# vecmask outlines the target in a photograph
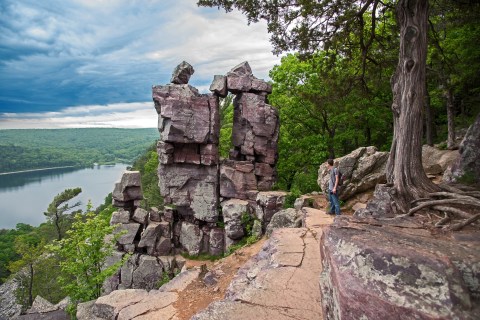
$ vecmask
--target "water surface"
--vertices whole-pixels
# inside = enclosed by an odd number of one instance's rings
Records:
[[[108,166],[104,165],[91,168],[62,168],[42,171],[24,172],[5,175],[0,175],[0,229],[4,228],[9,229],[15,228],[17,223],[24,223],[37,226],[41,223],[46,221],[44,214],[49,204],[57,194],[68,188],[73,188],[78,187],[82,188],[82,193],[73,200],[83,202],[81,207],[83,210],[90,199],[94,208],[103,203],[106,196],[113,191],[114,183],[120,180],[121,176],[126,169],[127,165],[123,164],[116,165]]]

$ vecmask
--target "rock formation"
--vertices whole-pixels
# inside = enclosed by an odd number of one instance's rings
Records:
[[[456,233],[450,238],[432,235],[418,224],[408,219],[362,219],[351,217],[337,218],[335,224],[324,229],[321,241],[321,256],[324,269],[320,281],[324,314],[324,319],[478,319],[480,291],[480,255],[477,249],[478,237],[469,232]]]
[[[175,70],[170,84],[153,87],[152,92],[153,99],[158,116],[158,126],[160,137],[157,147],[159,158],[159,187],[170,216],[174,223],[172,227],[173,244],[191,254],[208,253],[220,253],[244,236],[244,227],[239,219],[243,212],[253,216],[258,192],[270,189],[276,178],[275,163],[276,165],[279,123],[277,110],[266,103],[267,94],[271,92],[271,86],[262,80],[255,78],[249,65],[245,62],[233,68],[226,76],[216,75],[210,87],[212,94],[201,94],[187,83],[194,70],[188,63],[182,62]],[[220,124],[219,123],[219,98],[227,96],[228,92],[236,94],[234,102],[234,121],[232,133],[233,149],[230,153],[230,158],[220,162],[218,149]],[[238,212],[226,208],[222,216],[218,210],[219,204],[223,209],[230,206],[229,199],[245,200]],[[217,224],[223,218],[225,222],[225,230],[220,229]],[[151,230],[150,234],[156,234],[156,230]]]
[[[448,170],[444,176],[444,181],[449,182],[464,182],[470,184],[475,184],[480,185],[480,113],[479,113],[474,123],[469,128],[465,136],[460,145],[459,152],[460,154]]]
[[[377,151],[376,147],[362,147],[355,150],[346,156],[336,159],[335,162],[345,178],[344,185],[340,194],[340,199],[345,200],[358,193],[371,189],[379,183],[384,183],[386,180],[385,168],[389,153]],[[318,178],[317,182],[321,189],[326,192],[328,188],[328,182],[330,178],[327,163],[323,163],[318,170]]]

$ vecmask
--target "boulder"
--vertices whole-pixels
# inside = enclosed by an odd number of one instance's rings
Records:
[[[224,253],[224,244],[225,230],[221,228],[213,228],[210,230],[209,245],[209,254],[214,255],[220,255]]]
[[[272,233],[274,229],[283,228],[300,228],[302,225],[302,212],[296,210],[292,208],[288,208],[280,211],[274,214],[271,220],[266,229],[266,235],[269,237]]]
[[[334,160],[338,168],[344,177],[344,183],[339,197],[342,201],[348,199],[357,194],[373,188],[378,184],[386,182],[386,176],[385,171],[389,153],[387,152],[379,152],[376,147],[362,147],[357,149],[345,156]],[[325,193],[328,189],[328,183],[330,176],[327,163],[326,162],[319,167],[317,183]]]
[[[38,295],[37,295],[33,302],[31,307],[27,310],[27,313],[39,313],[43,312],[44,313],[57,310],[58,308],[53,304],[49,302],[49,301]]]
[[[242,215],[246,214],[250,215],[250,210],[248,201],[237,199],[231,199],[221,203],[222,211],[223,216],[225,225],[225,235],[231,239],[235,240],[239,240],[245,235],[244,230],[242,223]]]
[[[148,225],[146,229],[142,232],[140,241],[137,246],[140,248],[147,248],[147,252],[150,254],[153,254],[157,239],[160,237],[161,233],[161,228],[160,223],[156,222],[153,222]]]
[[[392,195],[394,191],[393,187],[389,186],[385,184],[378,184],[375,188],[374,194],[372,199],[367,203],[365,208],[360,208],[354,212],[354,215],[358,217],[366,217],[370,216],[377,217],[389,217],[393,218],[395,215],[395,208],[391,207],[394,202]]]
[[[159,209],[155,207],[151,207],[149,211],[149,222],[151,221],[156,222],[160,222],[161,220],[161,213]]]
[[[480,113],[479,113],[474,123],[469,128],[465,136],[460,145],[459,151],[459,155],[451,166],[445,173],[443,180],[447,182],[460,182],[470,184],[475,184],[480,185]]]
[[[225,97],[228,95],[227,86],[227,79],[225,76],[221,75],[215,75],[212,83],[210,86],[209,90],[213,93],[221,97]]]
[[[123,204],[130,201],[141,200],[143,199],[143,194],[141,188],[141,177],[139,171],[126,171],[122,176],[120,182],[116,183],[112,195],[114,202],[118,206],[123,206]]]
[[[129,223],[130,221],[130,214],[127,210],[123,209],[119,209],[119,210],[112,213],[112,216],[110,221],[110,225],[121,224]]]
[[[164,256],[170,254],[172,249],[172,242],[170,238],[162,237],[160,237],[157,242],[156,244],[155,251],[155,255],[162,256]]]
[[[258,192],[256,199],[256,206],[255,215],[262,223],[264,229],[268,224],[275,213],[283,209],[285,198],[288,193],[281,191],[270,191],[268,192]]]
[[[194,68],[187,62],[183,61],[174,69],[170,82],[176,84],[188,84],[189,80],[191,76],[194,72]]]
[[[324,318],[332,319],[477,319],[479,314],[480,270],[480,253],[477,249],[478,241],[457,241],[448,236],[432,235],[410,219],[401,218],[393,219],[359,219],[352,217],[341,217],[336,219],[336,223],[323,229],[320,248],[324,268],[320,278]]]
[[[156,257],[145,255],[140,255],[138,261],[138,265],[132,274],[132,289],[141,289],[150,290],[156,288],[158,281],[162,279],[163,273],[163,265],[158,261]]]
[[[18,304],[16,298],[15,293],[19,286],[18,282],[14,278],[8,280],[0,286],[0,319],[12,319],[19,315],[22,310],[22,305]]]
[[[133,244],[135,238],[141,226],[139,223],[129,223],[127,224],[121,224],[115,229],[115,233],[125,232],[125,234],[122,234],[118,240],[117,239],[118,244],[125,245]]]
[[[145,210],[141,208],[137,208],[134,212],[132,219],[133,220],[143,225],[146,225],[148,221],[148,212]]]
[[[179,238],[180,243],[190,255],[198,255],[202,249],[201,245],[202,243],[203,233],[197,225],[187,222],[182,222],[181,227],[180,240]]]
[[[422,145],[422,164],[424,169],[427,174],[431,174],[435,175],[439,174],[443,174],[446,169],[451,165],[458,156],[458,150],[440,150],[434,147],[427,145]]]

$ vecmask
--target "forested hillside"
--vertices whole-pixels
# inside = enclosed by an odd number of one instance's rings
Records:
[[[35,129],[13,130],[0,130],[0,172],[8,172],[62,166],[88,166],[94,163],[104,164],[117,162],[132,163],[158,136],[158,131],[152,128],[144,129],[83,128],[85,129]]]

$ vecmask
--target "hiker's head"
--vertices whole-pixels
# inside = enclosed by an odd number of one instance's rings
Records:
[[[334,160],[332,159],[328,159],[327,162],[329,166],[333,166],[334,162]]]

